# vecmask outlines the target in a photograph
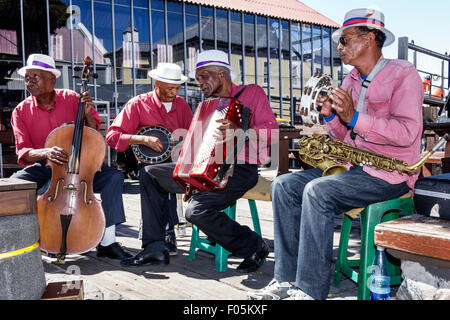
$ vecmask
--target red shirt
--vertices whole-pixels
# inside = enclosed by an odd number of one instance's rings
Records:
[[[239,154],[237,159],[238,163],[247,163],[260,165],[267,163],[270,159],[269,147],[272,145],[272,147],[278,148],[279,136],[279,127],[265,92],[261,87],[255,84],[249,84],[238,98],[241,103],[250,109],[251,113],[250,124],[250,128],[255,131],[258,137],[252,134],[249,135],[249,140]],[[230,96],[234,96],[244,87],[233,84]],[[273,149],[272,154],[278,153],[278,149]]]
[[[172,104],[172,109],[168,112],[157,96],[155,92],[151,91],[137,96],[129,100],[124,108],[114,120],[106,135],[106,140],[108,145],[120,152],[124,151],[128,149],[131,136],[135,134],[140,127],[147,126],[155,126],[157,125],[165,127],[171,131],[181,128],[188,130],[192,119],[192,112],[188,104],[183,98],[176,96]]]
[[[32,163],[26,163],[22,160],[30,150],[44,148],[46,139],[51,131],[65,123],[75,122],[78,110],[79,101],[77,93],[71,90],[65,89],[55,89],[53,108],[49,110],[38,103],[37,99],[33,96],[28,97],[17,106],[13,111],[11,121],[14,133],[16,144],[16,153],[18,157],[18,163],[22,165],[29,165]],[[100,119],[95,109],[92,109],[91,112],[97,124],[97,131],[100,127]]]

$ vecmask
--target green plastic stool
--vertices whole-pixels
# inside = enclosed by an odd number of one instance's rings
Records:
[[[399,217],[399,212],[403,212],[404,215],[410,215],[414,214],[414,205],[413,200],[409,194],[406,194],[402,197],[382,202],[375,203],[370,205],[365,208],[354,209],[344,214],[334,275],[333,286],[338,287],[343,274],[350,278],[354,282],[358,284],[358,300],[370,300],[370,291],[367,285],[367,281],[370,275],[368,272],[362,272],[372,265],[375,256],[374,233],[375,226],[379,223],[396,219]],[[361,242],[360,259],[348,259],[347,255],[350,233],[353,220],[360,211],[361,237]],[[397,285],[401,284],[401,272],[399,260],[388,255],[388,259],[390,271],[391,285]],[[359,268],[358,272],[353,268]]]
[[[197,226],[193,225],[192,228],[192,233],[189,253],[188,260],[191,261],[195,258],[196,252],[196,248],[210,253],[215,255],[215,268],[220,272],[224,271],[228,269],[228,257],[231,253],[218,244],[211,243],[208,239],[199,236],[199,231]],[[261,235],[261,231],[257,208],[256,207],[255,200],[248,199],[248,203],[249,205],[253,223],[254,231],[259,235]],[[231,206],[225,209],[224,213],[228,215],[231,219],[235,220],[236,216],[236,203]]]

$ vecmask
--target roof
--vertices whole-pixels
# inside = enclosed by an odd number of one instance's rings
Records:
[[[224,9],[230,9],[248,13],[283,19],[305,23],[309,23],[331,27],[340,28],[341,25],[304,4],[298,0],[284,0],[280,1],[268,0],[199,0],[185,0],[185,2],[190,3],[204,5]]]

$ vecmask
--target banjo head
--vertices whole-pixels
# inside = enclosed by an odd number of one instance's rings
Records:
[[[167,128],[160,126],[146,126],[139,129],[136,133],[138,135],[156,136],[161,142],[163,146],[163,152],[158,152],[146,146],[138,144],[132,144],[132,150],[137,160],[142,163],[146,165],[161,163],[167,160],[171,155],[173,148],[171,141],[171,132]]]

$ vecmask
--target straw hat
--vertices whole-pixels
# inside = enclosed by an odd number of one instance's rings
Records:
[[[164,63],[160,62],[162,63],[158,63],[157,68],[152,70],[148,72],[148,76],[149,76],[155,80],[167,83],[176,84],[181,84],[187,81],[187,77],[182,74],[180,66],[172,63]]]
[[[56,69],[55,64],[55,62],[53,58],[47,55],[41,54],[32,54],[28,57],[27,61],[27,65],[18,70],[18,74],[21,76],[25,77],[25,74],[27,70],[32,69],[36,69],[50,72],[54,74],[57,79],[61,74],[62,73],[60,71]]]
[[[351,10],[345,14],[344,22],[341,28],[335,31],[332,35],[332,39],[337,43],[341,35],[344,30],[350,27],[365,26],[369,28],[377,29],[383,32],[386,36],[386,40],[383,46],[388,46],[395,41],[395,37],[392,32],[385,28],[385,18],[383,13],[374,9],[360,8]]]
[[[207,50],[198,54],[196,68],[189,73],[189,78],[195,78],[195,73],[198,68],[212,65],[221,66],[229,69],[230,71],[231,80],[235,79],[237,75],[235,71],[231,67],[228,59],[228,55],[224,52],[219,50]]]

